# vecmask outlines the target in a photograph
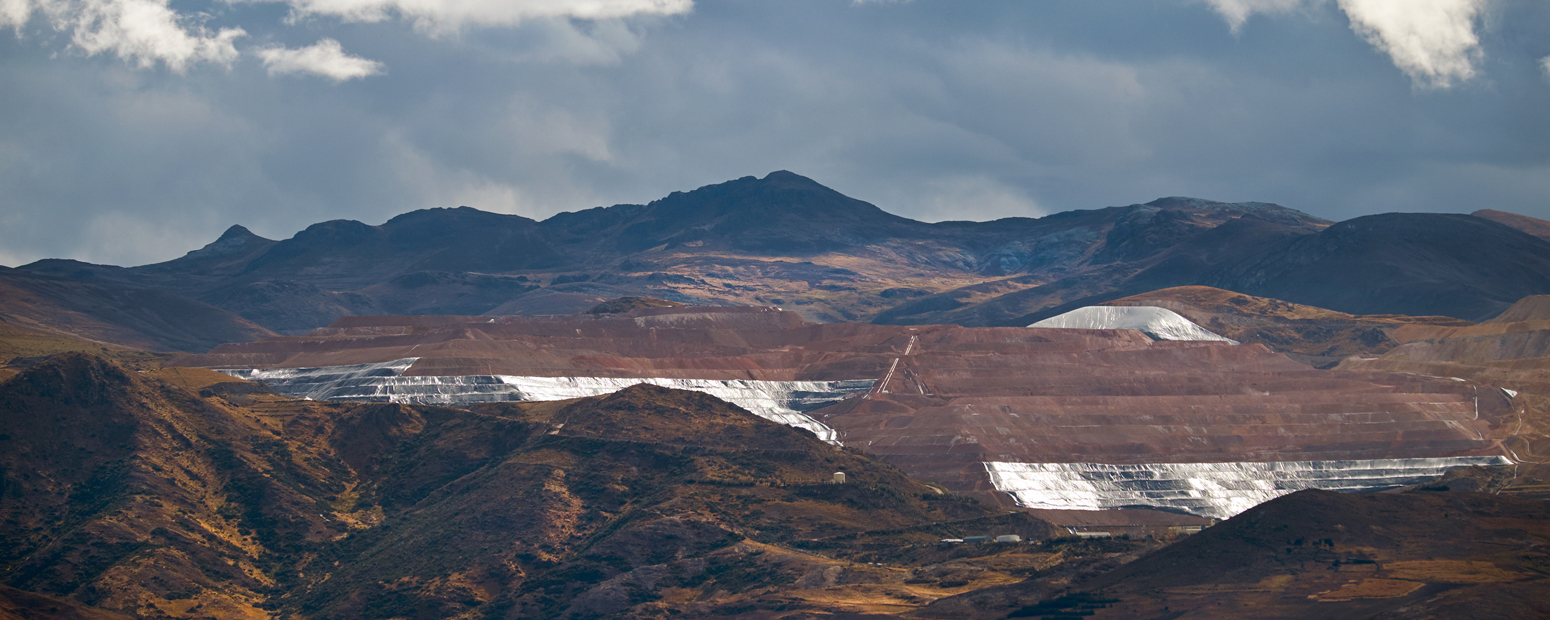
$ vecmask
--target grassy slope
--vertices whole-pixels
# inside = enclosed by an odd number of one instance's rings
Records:
[[[1348,355],[1375,355],[1387,352],[1402,343],[1404,328],[1442,329],[1468,326],[1470,322],[1448,317],[1415,317],[1395,315],[1356,315],[1273,299],[1252,296],[1205,286],[1183,286],[1148,292],[1107,302],[1102,305],[1125,306],[1155,306],[1167,308],[1213,332],[1246,343],[1260,343],[1318,368],[1332,365]]]
[[[314,617],[552,617],[564,613],[639,616],[793,613],[803,610],[904,611],[953,593],[1016,580],[1014,573],[1061,560],[1032,546],[942,547],[937,538],[1016,532],[1032,540],[1048,536],[1048,524],[943,494],[859,453],[833,448],[802,431],[772,424],[705,395],[642,386],[607,397],[564,403],[488,406],[479,410],[294,401],[261,392],[208,385],[213,378],[167,369],[140,374],[93,355],[69,353],[36,363],[0,387],[0,584],[141,617],[270,617],[276,612]],[[826,482],[837,469],[851,476],[844,486]]]

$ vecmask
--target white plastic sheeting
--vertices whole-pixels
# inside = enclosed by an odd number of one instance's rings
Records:
[[[407,358],[384,363],[312,368],[280,369],[223,369],[219,371],[243,379],[264,383],[284,396],[322,400],[454,405],[490,402],[562,400],[608,394],[633,385],[644,384],[702,392],[726,400],[768,420],[807,429],[826,441],[838,444],[836,431],[804,413],[870,390],[875,380],[823,381],[777,381],[588,377],[544,377],[493,375],[437,376],[401,376],[418,358]]]
[[[1027,326],[1033,328],[1099,329],[1132,329],[1140,331],[1157,340],[1220,341],[1237,344],[1237,342],[1208,331],[1173,311],[1158,307],[1142,306],[1088,306],[1037,322]]]
[[[1351,492],[1370,491],[1421,483],[1454,469],[1480,465],[1509,465],[1511,461],[1501,456],[1324,461],[1123,464],[986,462],[985,466],[996,489],[1013,495],[1020,505],[1031,508],[1091,510],[1144,507],[1183,511],[1200,516],[1225,519],[1276,497],[1309,488]]]

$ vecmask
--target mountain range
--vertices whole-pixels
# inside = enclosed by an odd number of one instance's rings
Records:
[[[235,225],[212,244],[166,263],[127,268],[49,259],[0,274],[0,618],[701,618],[792,619],[1076,617],[1544,617],[1549,471],[1538,465],[1550,424],[1550,296],[1550,223],[1506,213],[1376,215],[1333,224],[1278,205],[1165,198],[1145,204],[985,222],[919,222],[896,216],[789,172],[675,193],[654,203],[593,209],[538,221],[466,208],[413,211],[378,226],[335,220],[274,241]],[[1022,330],[1039,318],[1093,304],[1161,307],[1243,344],[1154,340],[1135,330]],[[1228,490],[1321,476],[1415,485],[1379,494],[1271,493],[1240,506]],[[401,402],[344,402],[296,398],[200,366],[259,370]],[[1462,469],[1418,485],[1431,462],[1515,464]],[[1101,512],[1067,499],[1126,495]],[[594,392],[543,389],[609,384]]]
[[[1525,295],[1550,293],[1550,242],[1530,234],[1546,223],[1522,216],[1481,211],[1474,215],[1385,214],[1332,223],[1279,205],[1168,198],[1144,204],[984,222],[918,222],[889,213],[784,170],[672,194],[646,205],[620,205],[558,214],[542,221],[467,208],[422,210],[400,215],[379,226],[344,219],[318,223],[285,240],[264,239],[236,225],[211,244],[168,262],[127,268],[51,258],[0,273],[0,281],[55,282],[54,288],[90,285],[159,291],[167,308],[215,307],[237,316],[224,321],[289,334],[302,334],[342,316],[368,314],[559,314],[580,312],[606,299],[634,295],[700,305],[780,305],[818,321],[868,321],[891,324],[1024,325],[1067,309],[1172,286],[1205,285],[1356,314],[1442,315],[1473,321],[1488,319]],[[162,336],[159,346],[198,351],[210,341]],[[58,307],[78,312],[84,302],[66,299]]]

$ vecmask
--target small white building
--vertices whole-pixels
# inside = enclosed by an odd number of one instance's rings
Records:
[[[1020,535],[1011,534],[1013,535],[1000,535],[995,538],[995,542],[1000,543],[1015,543],[1022,542]]]
[[[843,472],[834,472],[832,481],[837,484],[842,484],[846,482],[846,474]]]
[[[1075,533],[1079,538],[1086,539],[1112,538],[1112,534],[1110,532],[1102,531],[1080,531]]]

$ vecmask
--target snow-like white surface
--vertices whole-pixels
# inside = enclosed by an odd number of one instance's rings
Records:
[[[1324,461],[1125,464],[988,462],[984,464],[996,489],[1013,495],[1020,505],[1031,508],[1093,510],[1146,507],[1180,510],[1201,516],[1225,519],[1276,497],[1309,488],[1351,492],[1370,491],[1421,483],[1454,469],[1480,465],[1506,465],[1512,462],[1503,456]]]
[[[870,390],[875,380],[825,381],[776,381],[589,377],[544,377],[493,375],[437,376],[401,376],[418,358],[407,358],[385,363],[298,369],[224,369],[219,371],[243,379],[263,383],[285,396],[323,400],[455,405],[490,402],[562,400],[608,394],[633,385],[644,384],[703,392],[727,401],[771,421],[807,429],[826,441],[838,444],[836,431],[804,413]]]
[[[1027,326],[1033,328],[1099,329],[1132,329],[1140,331],[1157,340],[1221,341],[1236,344],[1237,342],[1211,332],[1170,310],[1164,308],[1147,306],[1089,306],[1040,321]]]

